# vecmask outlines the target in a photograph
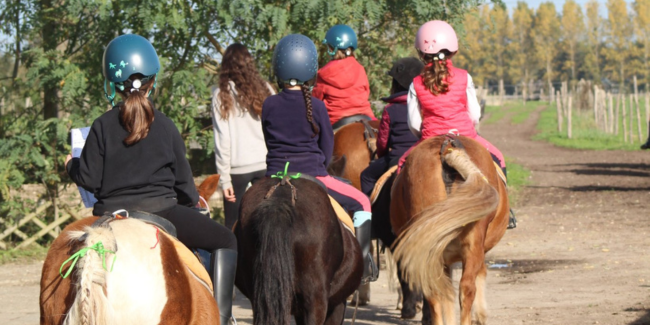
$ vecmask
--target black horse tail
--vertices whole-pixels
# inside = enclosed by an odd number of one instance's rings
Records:
[[[250,223],[255,225],[255,236],[258,240],[258,254],[254,263],[255,282],[252,303],[254,311],[253,325],[271,324],[282,325],[289,325],[291,318],[291,305],[294,293],[293,287],[294,281],[294,261],[292,225],[295,219],[296,213],[290,202],[286,200],[272,197],[262,202],[250,216]]]

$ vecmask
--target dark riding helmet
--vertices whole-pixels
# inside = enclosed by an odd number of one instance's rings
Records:
[[[356,51],[357,47],[357,37],[355,33],[352,28],[346,25],[335,25],[328,30],[324,39],[323,43],[328,45],[334,51],[328,51],[329,56],[334,56],[338,50],[344,50],[350,48]]]
[[[281,39],[277,44],[274,50],[272,60],[273,72],[280,87],[282,88],[284,84],[299,85],[309,83],[316,76],[318,69],[318,56],[315,44],[306,36],[299,34],[291,34]]]
[[[112,104],[115,97],[115,86],[124,91],[124,82],[128,80],[131,75],[140,74],[145,77],[138,82],[134,81],[128,84],[134,88],[138,88],[147,81],[156,76],[160,69],[160,62],[157,54],[151,43],[145,38],[141,36],[133,34],[129,34],[119,36],[112,40],[107,46],[103,55],[102,70],[105,80],[104,88],[106,97]]]
[[[401,58],[394,62],[392,68],[386,73],[395,79],[399,85],[405,89],[409,89],[410,85],[415,77],[416,77],[423,71],[424,65],[419,59],[411,57],[407,57],[405,58]]]

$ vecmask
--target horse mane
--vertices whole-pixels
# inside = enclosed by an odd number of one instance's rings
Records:
[[[439,202],[425,209],[417,216],[413,218],[395,242],[394,258],[400,262],[400,267],[405,279],[409,282],[414,289],[421,289],[425,297],[444,296],[453,299],[454,290],[450,279],[445,275],[444,252],[451,241],[457,238],[467,225],[482,219],[495,210],[499,201],[499,194],[487,181],[485,177],[463,149],[455,149],[444,153],[442,160],[457,171],[465,179],[457,188],[450,193],[447,199]]]
[[[253,325],[261,325],[265,321],[270,324],[289,324],[291,319],[291,306],[294,293],[293,288],[295,275],[294,268],[292,240],[286,236],[292,236],[291,230],[297,217],[295,209],[291,203],[291,193],[284,190],[285,186],[281,186],[271,197],[262,201],[255,209],[250,216],[249,222],[256,225],[254,229],[255,234],[251,238],[258,238],[259,250],[270,254],[259,254],[254,262],[255,282],[252,303],[255,311]]]
[[[77,263],[75,273],[79,281],[76,283],[76,287],[77,294],[63,323],[64,325],[81,324],[108,325],[115,323],[114,316],[114,311],[109,302],[104,290],[107,272],[103,267],[103,262],[101,256],[95,251],[89,249],[84,256],[80,257]],[[106,227],[87,227],[82,231],[71,231],[69,235],[70,241],[81,240],[85,235],[84,246],[86,247],[91,246],[101,241],[106,250],[116,251],[116,243],[115,238],[110,228]],[[109,253],[105,258],[109,259]]]

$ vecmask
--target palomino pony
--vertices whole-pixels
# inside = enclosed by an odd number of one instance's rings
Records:
[[[89,217],[69,224],[50,246],[42,271],[40,301],[40,321],[41,325],[80,324],[219,324],[219,310],[211,292],[212,286],[208,275],[198,261],[186,265],[180,256],[194,257],[190,251],[173,238],[163,234],[157,227],[139,220],[130,218],[112,221],[107,226],[91,227],[100,217]],[[215,190],[219,175],[209,176],[199,188],[201,194],[210,197]]]
[[[505,233],[508,224],[509,206],[505,183],[499,178],[489,152],[478,142],[462,136],[440,136],[423,141],[410,154],[393,185],[391,207],[391,222],[394,232],[399,235],[394,252],[395,257],[405,278],[418,289],[422,291],[431,309],[434,324],[450,324],[455,324],[450,266],[456,262],[462,262],[463,266],[460,289],[461,325],[470,325],[473,305],[477,323],[485,325],[486,315],[484,289],[487,270],[484,261],[485,253],[495,246]]]
[[[344,228],[335,213],[325,190],[314,181],[299,178],[294,180],[285,175],[283,179],[267,178],[255,183],[242,198],[240,216],[234,228],[238,243],[238,270],[235,284],[251,302],[253,310],[253,324],[289,325],[292,313],[297,324],[342,324],[345,314],[345,298],[353,293],[360,284],[363,265],[360,248],[350,231]]]

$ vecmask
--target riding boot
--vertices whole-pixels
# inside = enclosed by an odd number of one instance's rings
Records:
[[[371,221],[369,217],[358,226],[357,225],[358,214],[364,211],[362,211],[355,213],[355,230],[356,238],[360,245],[364,264],[363,269],[362,284],[375,281],[377,280],[379,271],[377,266],[374,262],[370,251],[371,241]],[[370,215],[369,211],[364,214]]]
[[[517,227],[517,221],[514,213],[512,209],[510,209],[509,221],[507,229],[513,229]]]
[[[220,321],[222,325],[228,325],[230,320],[232,317],[232,306],[234,286],[237,262],[237,251],[230,249],[219,249],[212,252],[212,256],[214,296],[218,306],[220,315]]]

